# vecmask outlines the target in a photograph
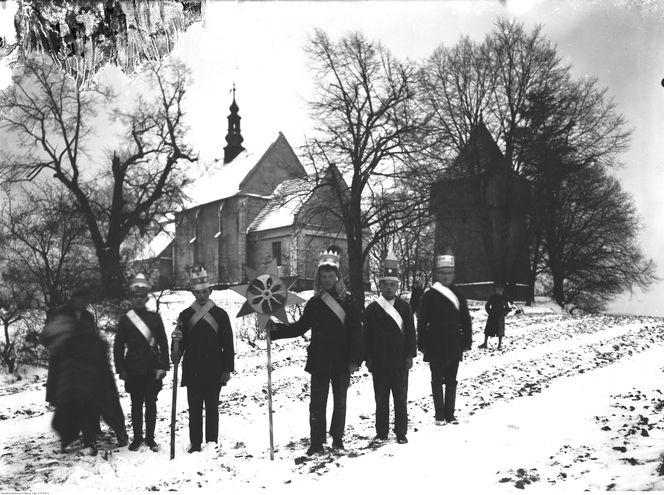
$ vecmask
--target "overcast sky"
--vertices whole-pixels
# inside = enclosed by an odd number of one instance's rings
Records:
[[[645,253],[663,266],[657,272],[664,275],[664,222],[660,218],[664,209],[664,166],[660,151],[660,139],[664,134],[664,89],[661,82],[664,77],[664,10],[659,12],[654,1],[579,1],[573,2],[554,1],[480,2],[462,1],[416,2],[225,2],[207,1],[205,24],[194,25],[180,40],[175,52],[191,67],[195,82],[191,89],[187,106],[192,140],[205,160],[222,156],[231,87],[236,82],[245,148],[265,147],[265,142],[281,130],[294,147],[301,144],[310,127],[306,105],[311,89],[311,77],[307,70],[303,47],[315,27],[323,28],[334,39],[352,30],[362,30],[369,38],[381,41],[397,57],[418,60],[428,56],[439,44],[453,45],[463,34],[480,41],[491,29],[498,16],[513,18],[530,29],[540,22],[543,26],[545,36],[557,44],[559,54],[572,65],[576,76],[596,76],[601,86],[606,86],[633,130],[632,149],[623,156],[624,167],[615,173],[633,196],[644,223],[642,242]],[[621,297],[610,309],[616,311],[664,316],[664,283],[659,283],[647,293]],[[0,8],[0,23],[6,24],[3,13]]]

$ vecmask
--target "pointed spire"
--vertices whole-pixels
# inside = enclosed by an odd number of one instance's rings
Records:
[[[224,147],[224,163],[228,163],[231,161],[245,149],[242,145],[243,140],[244,140],[241,134],[240,123],[241,118],[238,113],[239,108],[236,102],[235,95],[236,90],[234,82],[233,85],[232,91],[233,95],[233,101],[229,108],[231,113],[228,116],[228,131],[226,137],[227,146]]]

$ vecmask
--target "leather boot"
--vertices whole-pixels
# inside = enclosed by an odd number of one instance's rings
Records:
[[[454,415],[455,410],[456,388],[456,384],[453,385],[446,385],[445,395],[444,399],[445,409],[445,419],[448,423],[450,422],[455,423],[458,421]]]
[[[437,385],[432,382],[431,384],[432,388],[432,395],[434,404],[435,416],[435,421],[440,421],[445,419],[445,416],[443,404],[443,390],[442,385]]]

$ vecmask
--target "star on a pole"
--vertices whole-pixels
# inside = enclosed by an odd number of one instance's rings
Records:
[[[282,322],[287,323],[287,315],[285,311],[285,306],[300,303],[306,301],[289,290],[297,279],[297,277],[289,277],[282,280],[276,274],[278,270],[274,259],[262,274],[248,266],[244,266],[250,283],[231,287],[232,290],[244,296],[246,300],[236,317],[244,316],[256,312],[260,330],[264,329],[271,316],[274,316]]]

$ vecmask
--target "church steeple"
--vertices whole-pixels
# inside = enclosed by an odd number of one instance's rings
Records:
[[[240,123],[241,118],[238,113],[239,108],[235,99],[235,84],[233,84],[233,100],[231,105],[229,108],[231,113],[228,116],[228,131],[226,137],[227,146],[224,147],[224,163],[227,163],[231,161],[241,152],[246,148],[242,147],[243,138],[241,134]]]

